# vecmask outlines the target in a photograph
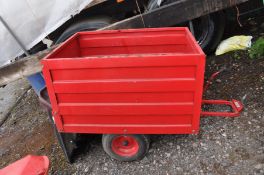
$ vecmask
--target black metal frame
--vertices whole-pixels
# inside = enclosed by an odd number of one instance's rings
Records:
[[[58,132],[57,128],[54,122],[54,120],[52,114],[51,106],[47,92],[47,89],[45,88],[42,90],[41,91],[39,96],[39,100],[42,105],[46,110],[48,114],[49,119],[55,134],[60,146],[61,147],[66,158],[69,163],[73,163],[73,159],[74,151],[76,148],[76,134],[64,133]]]

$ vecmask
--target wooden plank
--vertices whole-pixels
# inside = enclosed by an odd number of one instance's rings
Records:
[[[134,79],[147,78],[151,79],[156,78],[164,78],[164,74],[166,74],[166,78],[195,78],[196,74],[196,66],[161,66],[159,67],[137,67],[129,68],[131,67],[119,68],[110,68],[88,69],[65,69],[51,70],[51,73],[53,81],[78,80],[93,80],[126,79]]]
[[[113,24],[99,30],[106,30],[136,28],[153,27],[172,26],[179,23],[193,19],[214,12],[230,7],[237,5],[244,2],[249,0],[180,0],[152,11],[144,14],[135,16]],[[145,26],[142,24],[144,19]]]
[[[60,115],[86,115],[88,114],[92,116],[95,115],[109,115],[113,116],[120,115],[165,115],[163,116],[170,115],[193,115],[193,111],[194,105],[193,103],[78,103],[80,104],[72,103],[60,103],[59,106]]]
[[[40,62],[43,57],[44,57],[54,49],[59,46],[57,45],[55,45],[50,48],[43,51],[41,51],[34,55],[28,56],[22,59],[0,68],[0,87],[1,87],[16,80],[32,75],[38,72],[41,72],[42,68],[42,66]]]
[[[180,92],[158,92],[152,93],[144,92],[136,93],[138,92],[126,93],[77,93],[79,94],[73,93],[62,93],[56,94],[57,99],[58,103],[127,103],[132,102],[136,103],[138,102],[142,103],[157,102],[188,102],[192,102],[194,98],[194,93],[190,91],[182,91]]]
[[[108,124],[119,125],[136,124],[145,125],[143,126],[152,125],[167,125],[176,124],[174,125],[188,124],[190,125],[193,117],[192,114],[188,115],[175,115],[177,114],[171,115],[167,115],[167,116],[163,114],[161,115],[152,115],[146,114],[148,115],[111,115],[113,116],[105,115],[63,115],[63,121],[64,125],[79,124],[84,125],[89,123],[90,124],[97,124],[103,125]]]
[[[193,134],[197,134],[199,130],[193,130],[191,124],[178,124],[158,125],[146,125],[148,126],[136,124],[124,125],[117,125],[111,124],[113,125],[109,125],[81,124],[66,124],[62,127],[64,127],[64,132],[73,133],[90,133],[88,134],[95,133],[102,133],[109,134],[116,133],[123,134],[124,132],[128,134],[139,134],[137,133],[146,134],[158,134],[156,133],[163,134],[176,134],[174,133],[183,134],[188,134],[192,133]]]
[[[145,79],[138,79],[132,80],[134,79],[124,80],[112,80],[96,81],[92,80],[82,81],[59,81],[53,82],[53,85],[55,93],[101,93],[134,92],[158,92],[189,91],[194,91],[196,87],[196,82],[193,78],[185,79],[176,79],[178,78],[173,79],[167,78],[169,79],[153,79],[149,80]],[[184,84],[184,90],[181,88]]]

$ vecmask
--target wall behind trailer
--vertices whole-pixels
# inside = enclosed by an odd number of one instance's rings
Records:
[[[46,37],[49,34],[55,30],[74,15],[77,14],[90,3],[94,0],[49,0],[51,1],[43,0],[0,0],[0,15],[18,37],[26,48],[27,49],[31,48]],[[8,64],[10,60],[24,53],[17,43],[8,31],[0,21],[0,41],[1,45],[0,50],[0,67],[4,65],[4,64]]]

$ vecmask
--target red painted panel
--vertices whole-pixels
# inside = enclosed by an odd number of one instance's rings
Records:
[[[136,125],[134,124],[149,125],[172,125],[170,124],[179,125],[187,125],[191,123],[192,121],[192,115],[161,115],[112,115],[114,116],[101,115],[95,116],[97,115],[88,115],[90,116],[84,115],[78,115],[74,116],[70,115],[65,115],[64,114],[63,119],[65,125],[75,124],[79,124],[81,125],[89,123],[90,124],[107,124],[116,125],[131,124]]]
[[[48,93],[52,108],[52,112],[56,126],[59,131],[63,131],[63,124],[61,119],[61,115],[59,115],[57,111],[58,111],[58,103],[56,97],[56,93],[55,95],[52,83],[52,80],[49,67],[48,66],[48,62],[43,62],[44,66],[43,65],[43,70],[42,70],[46,84],[48,91]]]
[[[87,115],[85,114],[94,115],[159,115],[188,114],[192,114],[193,112],[193,104],[191,103],[64,103],[60,104],[59,102],[59,110],[61,115]]]
[[[66,43],[68,43],[67,45],[63,45],[62,49],[58,50],[58,52],[51,57],[63,58],[76,57],[82,56],[81,55],[81,50],[79,46],[79,43],[77,38],[72,38]],[[64,51],[67,50],[67,52]]]
[[[123,47],[119,46],[111,47],[103,47],[99,48],[94,47],[88,48],[82,48],[80,49],[82,57],[83,56],[100,56],[109,54],[112,55],[132,54],[149,54],[162,53],[164,54],[169,53],[173,53],[177,52],[178,53],[185,54],[189,53],[190,49],[187,45],[164,45],[160,46],[156,45],[145,45],[143,46],[137,46]]]
[[[138,47],[142,46],[151,45],[151,46],[155,45],[159,46],[164,45],[186,45],[187,42],[184,34],[170,34],[172,35],[164,34],[158,34],[154,37],[150,35],[144,35],[139,37],[131,36],[127,36],[121,35],[123,36],[110,37],[112,38],[101,37],[95,38],[83,37],[79,39],[80,43],[80,48],[84,48],[89,47],[89,48],[96,47],[124,47],[124,45],[129,46],[134,46]]]
[[[128,93],[83,93],[79,94],[75,93],[71,93],[67,94],[67,93],[62,94],[58,93],[57,95],[57,99],[59,103],[130,103],[137,103],[135,102],[144,103],[148,103],[155,102],[153,103],[162,102],[193,102],[194,98],[194,94],[191,92],[155,92],[157,93],[140,92],[138,93],[132,92]]]
[[[105,134],[109,133],[134,134],[182,134],[190,134],[190,133],[194,134],[198,133],[198,130],[193,130],[193,126],[191,124],[177,125],[149,125],[151,124],[145,125],[133,125],[129,124],[125,125],[124,124],[120,125],[113,125],[93,124],[82,124],[84,125],[76,124],[72,124],[70,125],[64,125],[64,132],[71,133],[101,133]]]
[[[159,67],[163,66],[168,67],[176,66],[174,67],[185,66],[195,66],[199,65],[204,57],[196,54],[189,54],[187,55],[174,53],[172,54],[144,54],[140,55],[136,54],[128,55],[115,55],[95,57],[81,57],[69,59],[65,58],[61,59],[57,59],[53,58],[48,60],[49,70],[66,69],[78,69],[97,68],[95,69],[102,68],[117,68],[144,67],[148,68],[149,67]],[[42,61],[45,62],[45,60]]]
[[[176,134],[197,133],[199,126],[205,56],[189,31],[185,28],[160,28],[158,29],[143,29],[108,31],[82,32],[72,37],[59,48],[54,51],[43,60],[44,68],[44,75],[52,105],[54,115],[56,116],[55,122],[60,131],[67,132],[90,133],[115,133]]]
[[[94,69],[96,68],[90,69],[62,69],[52,70],[51,73],[53,80],[53,81],[64,80],[90,80],[113,79],[137,79],[142,78],[146,79],[157,78],[195,78],[196,67],[194,66],[177,66],[179,67],[173,66],[175,67],[146,67],[116,68],[106,68]]]
[[[100,31],[100,33],[98,36],[98,31],[82,32],[80,32],[79,39],[80,40],[86,39],[88,38],[90,39],[105,38],[105,39],[118,37],[131,36],[135,37],[150,36],[152,37],[158,35],[168,35],[166,36],[175,35],[183,35],[186,37],[187,37],[186,28],[178,27],[177,29],[173,28],[163,28],[162,30],[158,30],[154,28],[149,28],[146,30],[131,29],[127,30],[110,30]]]
[[[80,81],[82,80],[76,81],[59,81],[53,82],[53,85],[55,93],[103,93],[110,92],[108,93],[119,92],[157,92],[180,91],[194,91],[196,87],[196,83],[194,79],[167,79],[162,79],[127,79],[105,80],[86,80]]]

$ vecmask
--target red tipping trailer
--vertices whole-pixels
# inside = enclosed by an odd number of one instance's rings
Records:
[[[147,136],[141,134],[193,134],[199,131],[205,67],[205,55],[187,28],[150,28],[146,29],[139,29],[108,31],[83,32],[75,34],[50,54],[43,59],[43,72],[52,108],[52,112],[58,132],[73,133],[94,133],[103,134],[103,145],[106,152],[114,158],[127,161],[139,159],[147,152],[149,141]],[[242,108],[241,104],[236,101],[238,109],[233,105],[237,115]],[[214,114],[209,112],[205,115]]]

